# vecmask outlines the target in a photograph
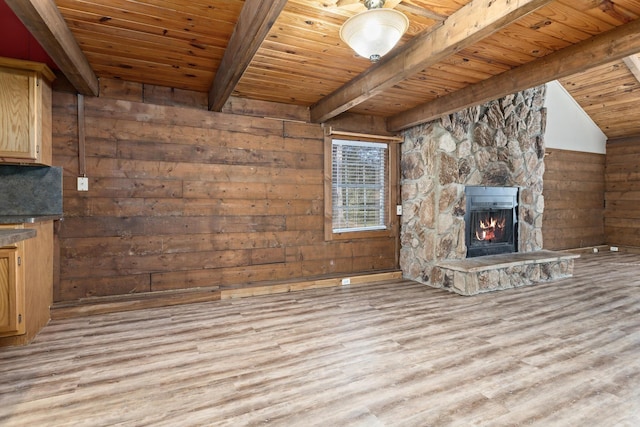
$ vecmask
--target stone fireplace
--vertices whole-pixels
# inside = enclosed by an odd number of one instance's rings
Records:
[[[507,218],[505,226],[513,231],[511,245],[519,254],[542,250],[542,216],[544,208],[543,190],[544,156],[544,135],[546,112],[544,108],[545,86],[538,86],[483,105],[470,108],[406,131],[401,153],[403,214],[402,222],[400,262],[404,277],[438,287],[450,287],[437,264],[442,261],[466,259],[472,244],[467,245],[466,238],[470,233],[466,220],[472,213],[468,212],[466,188],[493,187],[510,187],[515,189],[513,217]],[[486,249],[488,240],[504,240],[504,236],[496,238],[496,233],[501,233],[496,222],[491,230],[487,229],[476,246]]]

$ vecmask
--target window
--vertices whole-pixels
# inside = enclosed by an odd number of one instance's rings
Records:
[[[387,144],[382,143],[342,140],[332,140],[332,233],[372,230],[386,230],[387,210],[387,185],[388,165]]]
[[[394,168],[397,144],[391,144],[384,142],[373,142],[360,140],[338,139],[327,137],[325,148],[325,234],[326,240],[347,239],[380,235],[394,235],[397,221],[391,214],[391,205],[395,206],[396,185],[397,180],[392,172]]]

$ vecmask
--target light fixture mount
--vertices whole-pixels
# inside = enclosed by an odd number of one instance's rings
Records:
[[[364,0],[364,4],[367,9],[370,9],[381,8],[385,5],[385,0]]]
[[[385,0],[363,0],[367,10],[349,18],[340,29],[340,37],[346,43],[359,55],[365,58],[369,58],[371,62],[376,62],[396,45],[409,26],[408,18],[400,12],[389,8],[383,8]]]

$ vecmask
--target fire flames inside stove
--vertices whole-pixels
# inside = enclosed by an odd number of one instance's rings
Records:
[[[504,210],[500,211],[494,212],[480,212],[474,213],[475,232],[474,234],[477,241],[494,243],[507,241],[508,237],[506,230],[507,221],[507,217]]]

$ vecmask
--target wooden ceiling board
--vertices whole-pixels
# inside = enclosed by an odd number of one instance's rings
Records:
[[[483,78],[469,79],[467,74],[457,74],[446,69],[438,69],[432,67],[421,73],[419,78],[408,79],[379,95],[355,107],[352,111],[362,114],[372,114],[382,116],[387,116],[389,111],[400,113],[421,104],[442,96],[453,93],[457,90],[484,79]]]
[[[255,67],[245,72],[243,79],[252,76],[263,80],[267,78],[272,79],[269,84],[274,81],[279,81],[285,84],[291,84],[306,85],[308,96],[317,97],[323,92],[323,88],[327,89],[341,85],[343,80],[338,80],[335,74],[331,73],[329,69],[324,70],[317,68],[302,73],[298,71],[292,71],[287,68],[290,62],[286,61],[280,62],[272,58],[267,58],[265,64],[269,64],[269,70],[267,71],[263,68]],[[255,62],[260,63],[259,57]]]
[[[583,12],[573,6],[557,2],[549,5],[545,8],[549,18],[557,22],[561,22],[573,28],[578,29],[583,32],[590,35],[598,34],[611,29],[615,26],[619,25],[623,22],[616,23],[606,21],[608,20],[603,18],[609,16],[605,14],[591,15]],[[578,2],[573,4],[580,4]]]
[[[236,87],[234,97],[249,90],[245,85],[253,82],[249,82],[248,77],[260,76],[262,84],[254,87],[251,93],[257,99],[267,100],[273,91],[272,85],[276,83],[287,84],[295,84],[307,77],[315,79],[316,84],[299,87],[291,87],[289,97],[299,100],[304,99],[309,100],[309,104],[340,86],[363,71],[364,67],[355,68],[354,64],[359,65],[355,60],[345,59],[341,62],[331,60],[327,60],[327,55],[318,54],[296,46],[284,45],[275,45],[268,41],[263,44],[268,47],[259,49],[251,65],[245,72],[242,79]],[[335,67],[342,67],[343,72],[335,73]]]
[[[471,2],[471,0],[441,0],[443,1],[435,0],[413,0],[406,2],[429,10],[437,14],[445,16],[449,16],[457,11],[464,6]]]
[[[340,27],[346,18],[335,13],[337,9],[331,7],[325,8],[289,1],[234,91],[233,95],[268,101],[278,87],[287,93],[277,95],[278,99],[287,99],[291,102],[302,105],[310,105],[323,96],[339,87],[369,67],[369,62],[354,60],[352,51],[342,43],[338,35]],[[336,67],[342,70],[339,74],[335,72]]]
[[[492,43],[491,41],[486,40],[469,48],[463,50],[459,53],[466,59],[475,59],[477,62],[491,65],[502,68],[509,69],[533,60],[538,57],[510,48],[507,43],[504,44],[496,42]]]
[[[462,76],[473,82],[486,79],[509,69],[506,65],[495,62],[486,62],[472,55],[468,55],[463,51],[446,59],[424,71],[423,73],[429,70],[437,70],[456,75]],[[415,78],[420,79],[420,74]]]
[[[619,83],[611,77],[618,79],[623,76],[626,79],[631,77],[630,72],[626,66],[622,61],[615,61],[595,67],[589,70],[561,79],[566,89],[571,88],[574,93],[583,95],[591,93],[596,86],[605,86],[616,85]],[[599,96],[600,92],[592,96]],[[601,77],[606,75],[606,80]]]
[[[540,13],[533,13],[521,20],[520,24],[548,35],[564,41],[568,44],[574,44],[586,39],[593,35],[587,32],[580,26],[572,26],[573,22],[566,22],[562,20],[556,20],[549,18],[555,14],[551,11],[540,11]],[[549,13],[550,17],[542,13]]]
[[[54,0],[67,24],[97,76],[201,92],[210,91],[219,66],[229,70],[221,62],[246,0]],[[640,19],[640,0],[554,0],[478,42],[407,78],[354,106],[348,111],[390,117],[498,75],[629,22]],[[289,0],[231,93],[234,97],[291,104],[310,107],[364,73],[375,72],[376,68],[366,58],[359,58],[339,37],[340,26],[350,17],[364,9],[362,4],[337,0]],[[609,135],[617,135],[636,128],[610,113],[632,107],[634,99],[640,101],[640,83],[630,79],[630,72],[620,60],[615,66],[599,67],[600,72],[586,72],[560,80]],[[427,34],[442,25],[443,21],[469,4],[472,0],[389,0],[386,5],[401,10],[410,20],[409,30],[388,57],[401,50],[403,45],[419,34]],[[601,111],[606,104],[610,112]],[[612,130],[612,123],[621,130]]]
[[[640,98],[640,83],[622,61],[616,61],[561,80],[560,82],[574,98],[585,111],[609,138],[613,139],[633,135],[640,135],[640,110],[638,102]]]
[[[87,58],[90,63],[100,63],[93,68],[97,74],[103,77],[119,79],[139,83],[144,80],[142,83],[164,86],[187,90],[195,90],[199,92],[206,92],[213,78],[213,71],[202,70],[181,72],[170,65],[151,63],[133,59],[129,60],[126,65],[110,57],[109,53],[101,54],[93,52],[94,53],[87,53]],[[145,76],[140,79],[140,75]]]
[[[176,88],[199,91],[206,91],[210,86],[242,7],[242,1],[224,1],[225,8],[215,8],[204,2],[177,2],[153,0],[147,1],[112,0],[108,2],[57,0],[58,7],[89,60],[94,70],[98,70],[103,77],[116,78],[157,85],[171,85]]]
[[[140,31],[140,26],[133,28],[126,28],[133,25],[116,25],[121,21],[110,19],[96,24],[99,15],[90,15],[84,12],[73,11],[65,14],[65,20],[72,31],[79,28],[99,34],[103,34],[107,37],[121,33],[125,33],[133,41],[147,41],[159,43],[187,42],[191,45],[198,45],[202,46],[211,45],[215,45],[226,48],[227,38],[224,33],[220,31],[213,35],[196,39],[188,35],[181,37],[175,37],[176,33],[164,33],[156,28],[150,27],[153,31],[149,32]],[[233,31],[233,25],[229,29]]]
[[[450,94],[465,87],[479,82],[485,79],[499,74],[512,68],[513,64],[508,64],[493,58],[489,61],[485,59],[477,52],[470,52],[466,49],[442,62],[398,84],[360,106],[353,108],[354,112],[362,113],[375,111],[376,115],[387,116],[390,110],[397,114],[438,97]],[[401,97],[406,100],[401,104],[393,104],[386,101],[387,97]],[[476,45],[474,49],[482,50]],[[375,107],[380,104],[384,108]]]
[[[171,38],[200,41],[210,44],[212,39],[220,39],[225,40],[234,28],[235,22],[225,18],[212,20],[148,6],[134,10],[126,10],[121,8],[130,2],[120,0],[111,0],[103,4],[92,4],[90,8],[84,9],[78,9],[73,2],[68,6],[62,3],[57,6],[65,17],[74,18],[78,20],[84,20],[97,26],[102,25],[137,31],[144,34],[159,35]],[[59,4],[70,0],[58,0]],[[122,7],[117,7],[118,3]]]
[[[152,62],[179,64],[183,67],[201,68],[205,67],[210,68],[212,59],[222,56],[225,48],[210,46],[204,54],[201,49],[195,49],[188,42],[170,43],[161,44],[148,41],[137,41],[134,45],[123,31],[113,35],[107,39],[101,33],[95,33],[81,29],[76,29],[75,36],[81,46],[90,46],[97,52],[108,50],[111,54],[115,46],[119,46],[117,57],[146,59]]]
[[[181,0],[54,0],[60,8],[65,7],[72,9],[94,12],[107,6],[113,9],[120,9],[124,14],[135,13],[144,15],[149,22],[157,18],[179,22],[179,21],[196,24],[200,22],[205,25],[210,20],[221,22],[235,23],[244,4],[244,0],[219,0],[211,1],[207,0],[201,1]]]
[[[201,50],[186,46],[182,49],[176,49],[169,44],[164,47],[154,43],[137,42],[136,44],[122,42],[117,55],[112,54],[115,38],[106,39],[94,34],[78,31],[77,38],[86,55],[95,71],[101,70],[100,76],[111,78],[119,78],[141,83],[151,83],[151,79],[160,86],[163,79],[172,82],[176,88],[200,91],[205,91],[211,83],[215,71],[219,63],[218,59],[225,51],[221,48],[210,48],[209,51],[218,55],[208,57],[198,56],[189,52]],[[207,80],[194,81],[190,76],[200,76],[207,75]],[[90,43],[91,49],[85,49]],[[158,56],[158,51],[162,52],[162,56]]]
[[[501,36],[505,38],[505,43],[507,43],[515,49],[524,49],[533,56],[545,56],[557,50],[561,49],[570,45],[570,43],[557,37],[538,31],[540,29],[532,28],[522,24],[521,21],[502,30],[491,37],[502,41]]]
[[[533,60],[533,57],[539,58],[571,44],[565,34],[570,34],[574,42],[581,41],[593,35],[602,33],[624,23],[620,21],[609,22],[600,18],[609,16],[604,14],[597,17],[586,14],[577,9],[558,2],[555,2],[531,14],[518,22],[499,31],[481,42],[489,45],[508,47],[514,51],[533,56],[528,60]],[[572,6],[580,3],[573,1]],[[543,16],[547,19],[541,22]]]
[[[273,84],[277,82],[282,86],[288,85],[291,99],[300,102],[310,100],[309,104],[330,93],[369,68],[372,64],[366,59],[358,57],[353,51],[341,41],[339,35],[340,27],[353,12],[336,6],[330,0],[324,3],[290,0],[248,69],[234,92],[234,96],[247,96],[265,100],[269,95],[265,92],[272,92]],[[430,18],[412,16],[412,20],[408,33],[403,37],[404,42],[419,32],[426,31],[439,23]],[[300,84],[305,82],[304,75],[312,75],[318,78],[316,85]],[[457,10],[461,7],[459,2],[445,2],[450,10]],[[265,84],[259,85],[258,76],[263,76]],[[411,2],[418,6],[426,2],[416,2]],[[286,57],[289,62],[280,62]],[[254,93],[249,88],[249,84],[253,87]],[[342,72],[336,73],[336,68]]]
[[[225,50],[225,46],[205,45],[198,45],[186,40],[167,39],[161,36],[148,37],[134,31],[124,30],[113,28],[102,28],[97,31],[94,27],[80,23],[74,23],[74,34],[79,43],[84,44],[84,51],[90,51],[95,48],[99,48],[107,45],[111,46],[112,55],[126,57],[128,52],[134,52],[138,49],[152,49],[156,51],[157,62],[167,62],[167,58],[179,56],[188,59],[188,62],[196,61],[208,61],[220,57]]]
[[[617,22],[628,22],[637,19],[640,15],[640,3],[636,0],[630,0],[603,1],[599,0],[574,2],[573,0],[558,0],[559,2],[570,6],[589,14],[593,16],[600,16],[605,15]]]
[[[306,70],[310,67],[318,67],[332,72],[335,74],[341,74],[334,72],[338,66],[345,74],[358,74],[370,66],[369,62],[359,61],[354,61],[354,55],[349,51],[340,56],[333,56],[328,59],[329,53],[333,54],[335,49],[339,49],[341,47],[318,46],[314,48],[288,44],[288,37],[281,37],[276,40],[267,39],[263,43],[262,49],[256,54],[256,60],[272,58],[290,61],[292,66]]]
[[[384,103],[387,97],[399,96],[398,85],[406,91],[411,86],[431,86],[431,93],[436,92],[438,96],[454,92],[464,87],[540,57],[553,51],[571,44],[559,37],[565,34],[570,34],[574,37],[588,38],[587,30],[596,34],[614,28],[610,23],[596,19],[590,19],[588,15],[570,8],[563,4],[552,4],[514,24],[450,58],[462,58],[461,66],[469,67],[471,60],[485,68],[489,63],[493,69],[484,68],[484,76],[470,79],[469,71],[460,74],[465,80],[455,82],[447,75],[454,70],[447,59],[434,67],[441,67],[444,72],[440,77],[435,76],[430,68],[390,89],[366,103],[353,109],[354,112],[375,111],[382,116],[394,109],[396,115],[404,110],[393,108],[393,103]],[[526,19],[539,19],[538,13],[550,16],[546,26],[538,28],[526,24]],[[545,47],[534,48],[536,55],[528,54],[528,50],[535,46],[547,44],[553,39],[555,45],[553,50]],[[414,91],[413,102],[403,104],[413,107],[426,101]],[[569,25],[565,21],[575,13],[578,18]],[[378,104],[387,105],[387,111],[382,111],[374,106]],[[438,82],[439,90],[432,89],[434,80]],[[523,32],[528,33],[529,37],[522,37]]]

